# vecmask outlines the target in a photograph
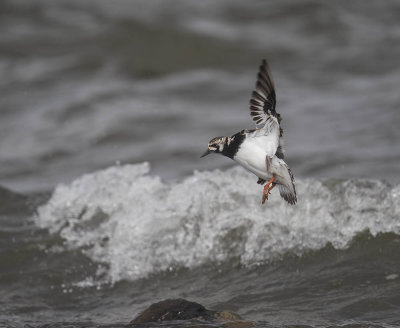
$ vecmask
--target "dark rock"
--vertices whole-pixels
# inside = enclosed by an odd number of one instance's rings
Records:
[[[194,320],[214,322],[218,322],[229,328],[245,328],[253,326],[253,323],[249,321],[245,321],[238,315],[229,311],[217,311],[209,310],[200,304],[182,299],[167,299],[153,304],[141,313],[129,324],[131,327],[145,323],[170,321],[183,320]]]
[[[137,316],[131,323],[132,324],[164,321],[197,319],[200,318],[204,320],[212,320],[213,311],[209,311],[199,304],[194,302],[190,302],[183,299],[167,299],[153,304]]]

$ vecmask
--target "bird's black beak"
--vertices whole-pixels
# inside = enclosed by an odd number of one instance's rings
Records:
[[[204,157],[211,153],[211,152],[208,148],[207,150],[200,158]]]

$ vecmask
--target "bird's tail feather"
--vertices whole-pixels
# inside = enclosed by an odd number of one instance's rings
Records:
[[[289,203],[289,204],[294,205],[295,205],[297,201],[297,197],[295,187],[293,183],[292,188],[291,188],[286,185],[279,185],[279,189],[281,197]]]
[[[280,194],[282,198],[292,205],[295,205],[297,201],[297,196],[295,187],[294,182],[294,178],[292,173],[289,167],[286,165],[290,179],[290,183],[288,180],[288,184],[280,184],[279,187]]]

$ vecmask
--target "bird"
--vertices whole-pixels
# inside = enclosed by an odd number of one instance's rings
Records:
[[[279,187],[280,196],[287,202],[292,205],[296,205],[297,199],[294,177],[289,167],[284,160],[283,135],[283,130],[280,124],[282,120],[280,114],[276,112],[276,97],[275,88],[267,61],[263,59],[258,71],[255,88],[252,92],[249,105],[250,115],[255,123],[256,128],[252,130],[243,130],[229,137],[224,136],[214,138],[209,141],[207,150],[201,157],[205,156],[212,153],[220,154],[233,160],[258,177],[257,183],[263,185],[265,184],[262,197],[262,204],[264,204],[275,185]]]

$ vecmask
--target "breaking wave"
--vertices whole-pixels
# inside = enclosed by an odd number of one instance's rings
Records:
[[[132,280],[144,277],[151,273],[179,267],[191,268],[210,262],[239,261],[244,265],[264,263],[288,253],[300,255],[306,251],[320,249],[329,243],[339,249],[346,248],[351,240],[360,232],[367,230],[373,235],[382,232],[400,233],[400,185],[393,187],[382,181],[368,180],[327,180],[323,181],[310,179],[297,181],[299,201],[295,206],[287,205],[275,190],[265,205],[261,205],[262,187],[255,183],[256,178],[238,167],[226,171],[198,172],[177,184],[164,184],[158,176],[149,175],[150,168],[148,163],[133,165],[116,166],[80,177],[68,185],[57,186],[48,202],[40,207],[34,219],[37,225],[61,236],[69,249],[80,249],[94,261],[106,264],[108,278],[112,283],[123,279]]]

